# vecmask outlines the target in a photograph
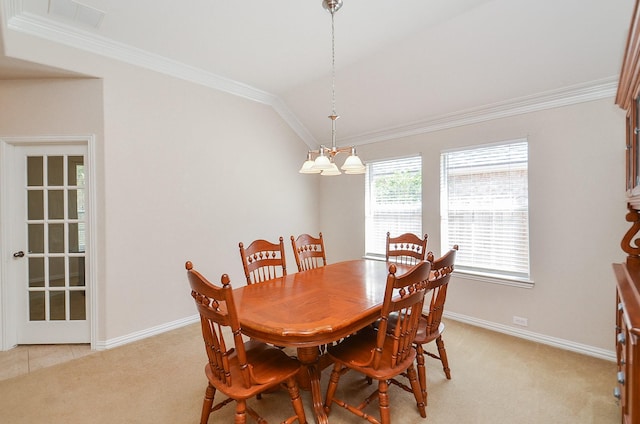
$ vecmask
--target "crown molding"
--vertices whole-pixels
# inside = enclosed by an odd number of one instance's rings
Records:
[[[606,98],[615,97],[618,83],[618,76],[607,78],[518,98],[439,116],[403,125],[365,133],[341,139],[341,144],[348,145],[363,145],[426,133],[508,117]]]
[[[311,149],[317,148],[319,143],[298,118],[279,97],[246,84],[199,69],[101,36],[23,11],[22,0],[1,0],[6,22],[6,28],[45,39],[92,53],[168,75],[217,90],[270,106],[304,142]],[[590,82],[443,115],[401,125],[377,130],[339,139],[341,145],[363,145],[426,133],[569,105],[615,96],[619,79],[616,76]]]
[[[35,36],[95,54],[161,73],[267,105],[271,106],[304,142],[311,148],[316,148],[318,143],[310,133],[280,98],[272,94],[243,83],[224,77],[125,44],[113,41],[101,36],[26,12],[21,12],[21,0],[11,0],[4,2],[8,29]]]

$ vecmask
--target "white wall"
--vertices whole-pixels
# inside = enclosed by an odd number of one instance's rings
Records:
[[[627,228],[624,218],[626,211],[624,187],[624,114],[610,98],[399,139],[359,147],[358,152],[365,161],[421,153],[423,158],[423,231],[429,234],[429,249],[440,255],[439,176],[439,157],[441,150],[525,138],[529,141],[529,183],[531,276],[535,283],[532,289],[513,287],[453,277],[447,302],[447,311],[470,319],[513,328],[517,331],[524,329],[511,324],[514,315],[528,318],[529,325],[525,330],[542,336],[610,351],[614,349],[614,322],[615,286],[611,263],[625,260],[619,244]],[[360,256],[364,251],[364,180],[361,176],[348,182],[326,179],[322,180],[321,195],[323,201],[321,225],[327,236],[327,249],[334,252],[333,261]]]

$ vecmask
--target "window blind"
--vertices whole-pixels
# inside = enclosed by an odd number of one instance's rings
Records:
[[[442,153],[441,158],[441,229],[442,251],[446,251],[454,244],[458,244],[460,249],[456,257],[456,267],[460,269],[523,278],[529,278],[528,174],[528,141],[518,141],[510,143]]]
[[[386,251],[386,233],[390,232],[393,236],[408,232],[412,232],[420,236],[422,232],[422,178],[421,174],[422,162],[420,155],[404,158],[394,159],[367,163],[366,167],[365,184],[366,197],[365,204],[365,254],[371,256],[384,256]]]

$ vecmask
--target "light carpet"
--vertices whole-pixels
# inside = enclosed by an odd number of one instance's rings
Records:
[[[444,338],[452,372],[452,380],[446,380],[439,361],[427,357],[428,387],[427,420],[420,418],[411,395],[394,386],[390,388],[392,422],[402,424],[424,423],[455,424],[616,424],[620,422],[620,411],[612,394],[615,383],[616,365],[611,362],[554,348],[449,320]],[[198,423],[206,384],[203,370],[206,359],[199,324],[195,324],[124,346],[101,352],[0,382],[0,423],[13,424],[51,423],[58,424],[111,424],[118,423],[165,424]],[[269,422],[279,422],[286,416],[293,415],[286,392],[282,391],[249,401]],[[357,393],[363,388],[370,390],[360,375],[350,372],[341,379],[339,394],[358,403],[365,397]],[[330,423],[360,423],[364,421],[334,405],[329,417]],[[208,423],[233,423],[234,407],[233,403],[212,414]],[[309,392],[302,392],[309,423],[313,423]],[[325,388],[331,368],[326,368],[322,377]],[[370,405],[371,413],[376,414],[376,405]]]

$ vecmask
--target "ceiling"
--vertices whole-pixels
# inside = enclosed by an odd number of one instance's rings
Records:
[[[400,0],[345,0],[342,8],[335,16],[335,86],[338,144],[346,140],[354,144],[381,139],[379,135],[404,134],[408,128],[417,131],[450,116],[458,116],[530,99],[556,97],[575,89],[614,87],[623,56],[634,0]],[[166,59],[202,73],[266,93],[288,117],[308,144],[326,143],[330,137],[331,91],[331,17],[318,0],[192,0],[185,2],[170,0],[1,0],[23,16],[37,17],[40,27],[54,26],[57,32],[75,34]],[[69,76],[73,73],[4,57],[0,61],[0,79]]]

